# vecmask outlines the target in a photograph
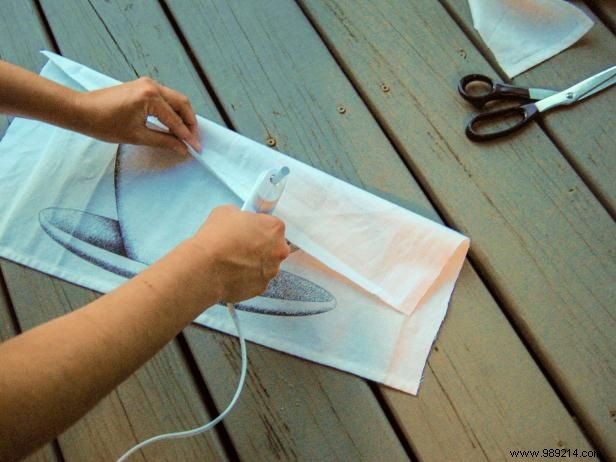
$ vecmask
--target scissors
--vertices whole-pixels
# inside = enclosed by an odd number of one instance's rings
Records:
[[[480,109],[490,101],[513,99],[525,101],[519,105],[484,112],[474,116],[466,125],[465,132],[468,138],[474,141],[485,141],[501,137],[516,131],[526,125],[540,113],[545,112],[559,106],[573,104],[583,99],[607,88],[616,83],[616,66],[612,66],[562,91],[539,88],[527,88],[498,83],[484,75],[478,74],[465,75],[459,82],[458,91],[462,97]],[[478,129],[481,124],[487,125],[491,124],[498,127],[488,131]]]

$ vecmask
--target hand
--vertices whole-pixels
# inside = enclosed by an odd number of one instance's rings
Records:
[[[285,226],[281,220],[272,216],[240,211],[236,206],[222,206],[213,210],[202,227],[190,241],[197,251],[197,255],[202,254],[207,259],[212,259],[215,281],[211,287],[218,291],[220,301],[236,302],[257,296],[265,291],[270,280],[278,273],[280,264],[289,255],[290,250],[284,236]]]
[[[146,145],[170,149],[183,154],[188,153],[187,147],[179,140],[184,140],[199,152],[201,148],[199,141],[197,121],[188,98],[182,94],[164,86],[147,77],[143,77],[134,81],[104,89],[77,94],[77,106],[83,125],[79,131],[106,141]],[[171,130],[169,135],[146,128],[145,123],[147,115],[154,115]]]

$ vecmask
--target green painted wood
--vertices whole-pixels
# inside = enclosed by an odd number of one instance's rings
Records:
[[[536,125],[507,140],[485,144],[473,144],[463,134],[464,122],[470,111],[454,89],[460,76],[473,72],[494,74],[490,67],[441,6],[426,2],[396,2],[387,3],[312,0],[301,2],[356,86],[448,221],[472,238],[471,254],[508,314],[546,369],[586,430],[605,454],[616,455],[613,421],[616,348],[613,332],[616,326],[614,311],[616,264],[613,245],[615,232],[612,219],[556,148]],[[591,145],[595,139],[592,134],[578,133]],[[380,89],[383,83],[389,87],[388,93]]]
[[[59,440],[65,460],[114,460],[136,443],[156,434],[194,427],[212,418],[205,410],[177,342],[172,342],[103,400],[76,424],[61,435]],[[2,268],[19,321],[25,330],[85,305],[99,296],[94,292],[31,270],[11,262],[4,262]],[[204,436],[180,441],[176,444],[159,444],[143,449],[148,460],[157,460],[161,457],[171,460],[201,460],[205,457],[218,460],[226,460],[225,455],[214,433]]]
[[[556,141],[561,151],[590,186],[593,191],[602,201],[612,215],[616,216],[616,134],[613,129],[616,112],[616,92],[613,88],[570,108],[553,112],[541,118],[548,132]],[[612,33],[607,27],[595,18],[596,25],[572,47],[518,76],[514,80],[514,84],[546,88],[564,89],[616,63],[616,42]],[[480,47],[484,56],[492,56],[472,25],[472,19],[467,2],[445,0],[445,2],[464,25],[464,29]],[[586,5],[579,5],[584,9]]]
[[[108,67],[107,72],[128,80],[132,70],[141,75],[150,74],[156,67],[158,80],[190,95],[196,108],[209,118],[220,121],[220,116],[214,112],[213,104],[207,100],[204,87],[191,76],[193,71],[179,42],[173,33],[162,12],[151,4],[146,8],[131,7],[132,2],[92,2],[93,8],[83,6],[78,9],[78,20],[66,18],[64,9],[55,2],[44,2],[43,7],[62,52],[98,69],[105,63],[118,62],[118,66]],[[339,382],[341,374],[330,371],[326,374],[318,373],[319,380],[311,379],[310,395],[319,403],[327,403],[330,398],[334,403],[319,410],[320,419],[311,418],[315,408],[311,403],[302,401],[293,409],[294,425],[286,427],[281,435],[282,449],[270,441],[272,429],[261,420],[229,421],[225,423],[238,452],[244,458],[270,460],[278,454],[296,454],[299,459],[311,459],[313,455],[335,456],[341,459],[354,455],[369,460],[383,454],[393,460],[407,460],[406,456],[387,420],[368,386],[361,380],[351,379],[345,393],[331,396],[324,391]],[[225,377],[224,384],[214,394],[219,410],[225,407],[237,381],[236,358],[221,357],[219,353],[228,349],[228,342],[235,344],[238,340],[204,331],[200,342],[193,334],[188,336],[190,346],[198,360],[208,361],[208,367],[202,368],[202,373],[209,387],[212,375]],[[259,355],[267,361],[267,369],[263,370],[253,362],[247,387],[238,406],[255,407],[262,405],[262,399],[258,389],[261,375],[275,373],[282,377],[289,362],[296,365],[301,362],[293,357],[279,362],[275,353],[265,350]],[[280,410],[287,404],[286,396],[271,393],[267,406],[280,423],[285,415]],[[353,409],[364,409],[361,415],[343,412],[351,396],[353,401]],[[319,366],[311,364],[299,377],[310,377]],[[379,435],[378,444],[364,437],[369,430]],[[330,446],[321,449],[321,441],[329,438]],[[114,58],[101,52],[101,50],[113,50]],[[214,339],[203,349],[203,338]],[[81,37],[78,43],[72,39],[76,34]],[[238,441],[247,442],[238,446]]]
[[[273,137],[281,150],[359,186],[436,219],[437,215],[368,111],[294,2],[204,2],[187,8],[187,2],[175,1],[168,4],[233,124],[241,132],[257,140]],[[508,450],[536,447],[555,447],[561,441],[574,447],[590,447],[527,352],[517,336],[472,269],[466,267],[459,281],[449,315],[438,341],[440,356],[433,355],[419,399],[382,388],[405,435],[421,460],[496,460],[506,457]],[[276,446],[289,439],[283,424],[294,425],[293,404],[302,385],[310,376],[299,378],[291,362],[282,376],[262,375],[253,387],[259,389],[263,404],[253,409],[240,408],[228,417],[232,433],[236,422],[270,419],[263,409],[275,393],[285,396],[287,418],[274,421],[272,435],[277,435]],[[252,361],[262,363],[261,350],[253,346]],[[345,393],[345,385],[328,389],[328,394]],[[225,378],[218,385],[213,377],[208,383],[216,389],[225,387]],[[197,360],[204,370],[212,366],[197,355]],[[214,343],[209,336],[202,340]],[[231,354],[223,350],[221,357]],[[288,357],[281,355],[277,362]]]
[[[10,300],[2,285],[2,275],[0,272],[0,343],[1,343],[16,335],[18,332],[13,324]],[[29,456],[24,459],[25,462],[60,462],[54,451],[51,443],[46,445]]]

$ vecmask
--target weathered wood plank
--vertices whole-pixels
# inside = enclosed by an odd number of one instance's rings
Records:
[[[186,2],[172,2],[170,8],[233,124],[241,132],[257,140],[274,137],[280,149],[350,182],[436,219],[437,215],[364,105],[295,4],[291,2],[222,2],[208,1],[186,10]],[[400,393],[384,390],[405,433],[421,460],[493,460],[503,458],[509,450],[533,447],[555,447],[560,439],[572,446],[589,447],[585,440],[472,269],[466,267],[460,279],[449,317],[437,344],[441,352],[429,361],[434,373],[428,372],[426,378],[432,382],[422,389],[419,399]],[[283,393],[292,404],[302,381],[296,378],[296,369],[289,367],[292,372],[281,377],[261,376],[263,406],[268,402],[266,393]],[[275,434],[286,439],[282,421],[276,423]],[[263,411],[260,406],[250,411],[258,417]],[[345,393],[338,388],[327,393]],[[291,414],[285,422],[295,422]],[[528,426],[529,418],[536,426]],[[340,115],[339,106],[346,108]],[[228,417],[233,422],[235,413]]]
[[[8,0],[2,4],[2,15],[0,15],[0,59],[24,66],[37,71],[45,64],[45,57],[37,51],[41,49],[50,48],[51,44],[41,23],[33,1]],[[3,135],[9,123],[9,118],[4,115],[0,114],[0,137]],[[19,18],[18,22],[15,18]]]
[[[39,16],[34,0],[5,0],[2,5],[2,14],[0,18],[0,58],[18,64],[28,64],[33,66],[32,71],[38,71],[45,64],[46,59],[39,51],[43,49],[51,49],[52,45]]]
[[[18,332],[13,324],[10,301],[8,295],[4,290],[2,283],[2,275],[0,271],[0,343],[18,334]],[[59,460],[55,453],[51,443],[49,443],[23,460],[26,462],[59,462]]]
[[[616,216],[616,134],[613,129],[616,112],[616,92],[612,89],[567,109],[559,110],[542,117],[542,121],[548,132],[557,142],[562,152],[609,210],[612,216]],[[589,76],[613,65],[616,61],[616,48],[613,33],[598,20],[593,28],[572,47],[518,76],[514,80],[517,85],[559,89],[564,89]],[[444,1],[464,26],[465,32],[471,35],[481,49],[484,56],[493,56],[473,27],[471,14],[467,2]]]
[[[106,69],[112,75],[126,79],[133,78],[132,70],[141,75],[152,75],[164,83],[182,91],[191,97],[196,109],[210,118],[220,122],[220,118],[205,91],[204,86],[193,77],[194,72],[179,42],[175,37],[162,11],[150,4],[147,8],[131,7],[131,2],[92,2],[95,11],[87,7],[80,7],[78,20],[65,19],[65,10],[55,2],[44,2],[44,8],[62,52],[98,69],[106,62],[121,61],[117,56],[120,50],[126,63]],[[314,406],[309,402],[303,401],[293,409],[296,425],[279,436],[284,442],[282,451],[294,452],[298,458],[309,459],[312,454],[325,454],[317,442],[329,438],[333,448],[331,454],[338,454],[343,460],[346,453],[368,459],[376,457],[375,447],[382,449],[381,454],[393,460],[405,460],[406,456],[368,386],[362,380],[353,380],[346,392],[353,400],[354,409],[366,407],[362,415],[367,421],[361,421],[355,416],[345,415],[340,409],[349,402],[347,397],[337,396],[337,402],[321,409],[319,421],[308,417],[314,412]],[[203,338],[213,339],[206,349],[202,349],[203,342],[194,344],[194,336],[188,335],[189,343],[198,360],[207,361],[209,367],[202,368],[203,375],[209,385],[213,367],[217,376],[225,377],[223,384],[214,394],[220,409],[226,406],[230,390],[234,389],[237,379],[234,358],[221,357],[219,353],[228,349],[229,342],[235,344],[237,340],[202,332]],[[248,459],[260,458],[264,460],[272,459],[280,450],[274,445],[270,445],[271,429],[260,420],[251,420],[235,425],[235,420],[226,425],[239,454]],[[290,357],[287,362],[277,363],[275,353],[265,350],[260,355],[267,359],[268,368],[264,371],[252,361],[250,377],[238,408],[243,407],[255,408],[263,404],[259,392],[260,375],[274,372],[283,375],[286,363],[300,364],[299,360]],[[327,402],[328,396],[320,387],[326,388],[338,378],[326,374],[317,381],[311,378],[310,396],[322,403]],[[285,397],[272,394],[267,405],[275,416],[286,404]],[[379,436],[380,446],[365,437],[369,425]],[[111,51],[116,57],[108,57],[101,49]],[[311,376],[311,371],[307,370],[298,377]],[[241,439],[235,435],[242,435],[244,446],[236,445]],[[76,34],[81,37],[79,44],[72,39]],[[112,37],[101,31],[102,24]],[[315,371],[319,367],[311,364],[310,369]]]
[[[172,84],[181,89],[190,99],[196,112],[205,114],[217,122],[221,122],[211,98],[186,54],[182,52],[181,45],[168,23],[153,20],[161,18],[160,6],[151,1],[148,5],[139,5],[129,1],[123,2],[89,2],[76,6],[69,13],[64,6],[52,1],[42,1],[43,8],[63,55],[79,61],[119,80],[126,81],[132,80],[141,75],[146,75],[165,83]],[[114,21],[103,21],[102,15],[107,12],[119,10],[118,17],[114,17]],[[140,19],[131,22],[120,20],[123,16],[128,17],[137,15]],[[76,40],[75,35],[84,33],[85,40]]]
[[[463,125],[470,108],[457,96],[456,83],[460,76],[471,72],[492,73],[491,69],[441,6],[429,2],[411,3],[398,1],[385,3],[312,0],[302,3],[355,84],[449,222],[472,237],[471,254],[499,297],[502,304],[550,374],[586,429],[606,455],[616,456],[616,441],[613,437],[614,384],[616,377],[614,290],[615,267],[613,222],[605,210],[536,125],[504,141],[486,144],[472,144],[463,135]],[[594,141],[593,135],[579,133],[591,145]],[[381,84],[389,86],[389,92],[382,92]]]

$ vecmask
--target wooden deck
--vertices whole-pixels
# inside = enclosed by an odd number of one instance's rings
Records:
[[[510,451],[554,449],[595,450],[602,460],[616,460],[616,125],[616,89],[609,90],[575,107],[551,113],[515,137],[487,144],[473,144],[464,137],[463,125],[473,109],[457,95],[456,81],[467,72],[504,76],[474,31],[466,1],[277,0],[113,1],[3,0],[0,9],[0,57],[37,71],[45,61],[38,49],[50,49],[124,81],[146,74],[189,95],[198,113],[263,143],[271,137],[279,150],[470,236],[473,242],[444,324],[431,354],[419,397],[410,396],[347,374],[249,343],[250,375],[238,406],[216,430],[197,438],[160,444],[144,449],[141,460],[468,461],[513,459]],[[223,410],[232,395],[239,372],[239,349],[236,339],[192,325],[174,341],[71,428],[28,460],[37,461],[112,461],[131,446],[155,434],[196,426]],[[0,340],[83,305],[98,294],[6,261],[0,261]],[[587,2],[597,16],[594,28],[574,47],[515,79],[518,84],[562,88],[616,63],[615,10],[611,2]]]

